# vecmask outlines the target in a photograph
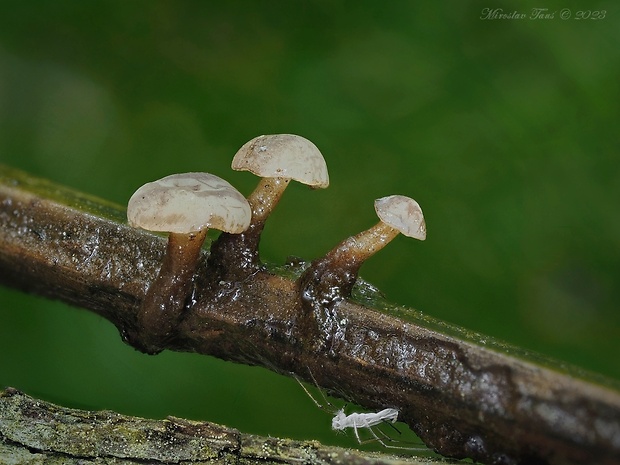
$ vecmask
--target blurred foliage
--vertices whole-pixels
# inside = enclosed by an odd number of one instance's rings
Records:
[[[289,254],[311,259],[375,222],[372,200],[397,192],[418,199],[427,216],[428,238],[424,243],[399,238],[362,268],[362,276],[383,290],[390,300],[423,310],[430,315],[620,379],[620,298],[620,158],[617,126],[620,119],[620,12],[614,2],[590,2],[587,8],[607,11],[602,20],[514,20],[481,20],[483,7],[530,13],[536,2],[453,2],[447,7],[426,2],[192,1],[131,0],[31,2],[5,4],[0,19],[0,161],[123,205],[141,184],[174,172],[209,171],[226,178],[247,194],[257,182],[253,175],[229,171],[233,153],[248,139],[263,133],[298,133],[315,142],[327,158],[332,185],[322,192],[291,185],[266,228],[261,246],[264,259],[281,263]],[[67,405],[159,417],[170,414],[222,422],[255,433],[338,440],[329,429],[329,416],[315,408],[294,382],[265,371],[188,354],[140,355],[122,344],[113,327],[96,315],[0,288],[0,383]],[[572,6],[548,1],[550,11]]]

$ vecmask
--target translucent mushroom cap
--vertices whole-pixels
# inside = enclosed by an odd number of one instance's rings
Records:
[[[315,188],[326,188],[329,184],[329,178],[326,163],[321,153],[313,143],[300,136],[289,134],[279,134],[275,135],[261,135],[244,144],[237,152],[232,161],[232,169],[242,171],[249,171],[256,175],[264,178],[269,177],[278,177],[292,179]]]
[[[240,233],[249,227],[251,211],[247,200],[236,189],[223,179],[208,173],[185,173],[171,175],[144,185],[137,190],[129,200],[127,211],[128,222],[131,226],[153,231],[187,234],[208,228],[212,228],[231,233]]]
[[[424,217],[421,209],[418,203],[414,200],[408,197],[400,195],[393,195],[375,200],[375,209],[378,216],[381,221],[397,230],[404,235],[421,240],[425,240],[426,236],[426,227]]]

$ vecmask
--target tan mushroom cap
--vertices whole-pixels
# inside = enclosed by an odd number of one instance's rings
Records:
[[[261,135],[244,144],[237,152],[232,161],[232,169],[240,171],[249,171],[256,175],[264,178],[273,177],[292,179],[304,184],[317,188],[326,188],[329,184],[329,178],[326,163],[321,153],[313,143],[300,136],[289,134],[279,134],[275,135]]]
[[[251,210],[245,197],[226,181],[212,174],[194,173],[174,174],[146,184],[138,189],[129,200],[127,211],[128,222],[131,226],[153,231],[187,234],[208,228],[212,228],[232,233],[240,233],[249,227],[251,216]]]
[[[402,233],[403,235],[421,240],[425,240],[426,236],[426,227],[424,217],[421,209],[418,203],[414,200],[408,197],[400,195],[393,195],[375,200],[375,209],[378,216],[381,221]]]

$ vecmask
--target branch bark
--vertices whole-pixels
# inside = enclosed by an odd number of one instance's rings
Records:
[[[620,391],[611,381],[602,380],[433,319],[413,310],[382,302],[368,286],[358,285],[355,297],[324,308],[316,302],[311,312],[301,301],[296,280],[307,265],[302,262],[248,272],[237,269],[234,260],[227,261],[227,253],[207,265],[208,252],[204,250],[191,299],[166,349],[199,352],[242,363],[262,365],[280,373],[308,379],[310,371],[323,388],[371,409],[393,407],[400,410],[401,417],[429,446],[445,456],[468,457],[485,463],[620,464]],[[122,208],[4,167],[0,168],[0,283],[93,310],[115,324],[124,340],[141,350],[142,329],[137,323],[137,309],[160,266],[166,245],[166,239],[127,227]]]
[[[326,446],[314,441],[299,441],[263,437],[241,433],[234,429],[208,422],[200,422],[171,417],[164,420],[155,420],[126,416],[110,411],[93,412],[65,408],[33,398],[10,388],[0,393],[0,456],[3,462],[25,464],[56,463],[81,465],[114,463],[120,465],[129,465],[149,463],[218,464],[242,463],[253,464],[334,464],[346,462],[362,465],[431,465],[439,462],[431,458],[399,458]]]

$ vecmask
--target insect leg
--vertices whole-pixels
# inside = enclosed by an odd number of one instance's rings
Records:
[[[393,449],[405,450],[414,451],[426,451],[430,450],[426,447],[409,447],[393,445],[386,444],[386,442],[400,442],[390,437],[384,432],[379,429],[376,430],[372,427],[367,428],[369,429],[374,439],[370,439],[369,441],[375,440],[380,443],[383,447]],[[377,431],[383,438],[383,440],[377,435]]]
[[[309,391],[302,383],[300,379],[295,375],[293,375],[296,381],[297,381],[304,391],[310,398],[315,404],[318,408],[325,410],[325,406],[319,403],[315,398]]]
[[[377,424],[373,422],[371,427],[371,420],[366,419],[359,422],[354,420],[350,426],[354,428],[356,437],[359,444],[364,444],[372,442],[377,442],[386,448],[413,451],[428,451],[428,447],[411,447],[399,446],[387,444],[387,442],[398,443],[399,441],[392,438],[375,425]],[[367,428],[372,436],[372,438],[362,441],[361,441],[357,430],[362,427]],[[396,429],[396,427],[392,424],[390,420],[385,420],[379,424],[387,423]]]
[[[326,411],[330,410],[325,406],[328,406],[335,410],[335,407],[330,403],[325,394],[321,388],[318,384],[312,372],[308,366],[308,371],[309,375],[324,401],[324,404],[321,404],[309,391],[303,384],[302,382],[296,374],[292,373],[292,375],[300,385],[305,392],[310,397],[317,407],[322,409]]]

